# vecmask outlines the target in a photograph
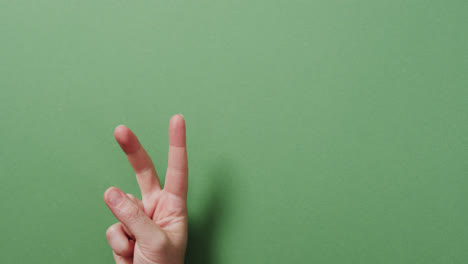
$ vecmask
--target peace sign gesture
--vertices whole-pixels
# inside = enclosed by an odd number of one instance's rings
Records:
[[[110,226],[106,233],[108,241],[113,251],[114,257],[117,264],[150,264],[183,263],[187,241],[188,221],[186,201],[188,186],[188,166],[186,144],[185,122],[182,115],[174,115],[169,121],[169,145],[168,164],[164,189],[161,188],[158,176],[152,161],[134,133],[128,128],[122,125],[118,126],[114,132],[115,138],[125,153],[135,173],[142,196],[142,201],[130,194],[126,194],[117,187],[109,187],[104,194],[104,201],[115,216],[120,222]]]

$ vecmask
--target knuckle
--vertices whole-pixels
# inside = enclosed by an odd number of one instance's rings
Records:
[[[116,225],[114,224],[115,225],[111,225],[106,231],[106,236],[108,240],[111,238],[116,230]]]

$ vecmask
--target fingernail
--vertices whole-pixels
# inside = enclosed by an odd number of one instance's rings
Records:
[[[180,112],[179,115],[182,116],[183,119],[184,117]]]
[[[109,192],[108,197],[109,202],[112,206],[116,206],[120,204],[123,198],[120,192],[114,189]]]

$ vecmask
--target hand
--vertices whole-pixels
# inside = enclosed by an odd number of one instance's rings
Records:
[[[188,185],[188,167],[186,143],[185,121],[181,115],[174,115],[169,122],[169,147],[168,164],[164,189],[162,189],[153,163],[135,135],[130,129],[122,125],[118,126],[114,132],[115,138],[125,153],[135,173],[142,196],[142,201],[130,194],[126,194],[117,187],[109,187],[104,194],[104,201],[115,216],[120,222],[110,226],[106,233],[108,241],[112,249],[116,264],[165,264],[169,263],[180,264],[184,262],[184,258],[187,240],[188,222],[187,208],[186,204]]]

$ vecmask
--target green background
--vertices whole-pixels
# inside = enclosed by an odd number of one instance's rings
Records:
[[[190,235],[186,263],[468,263],[468,1],[277,0],[215,1],[38,0],[34,1],[0,0],[0,206],[0,263],[114,263],[105,235],[106,228],[116,221],[102,200],[103,191],[112,184],[140,197],[134,173],[113,137],[114,127],[122,123],[134,130],[152,158],[161,177],[165,174],[168,147],[167,130],[169,117],[181,112],[186,118],[189,165],[189,191]]]

